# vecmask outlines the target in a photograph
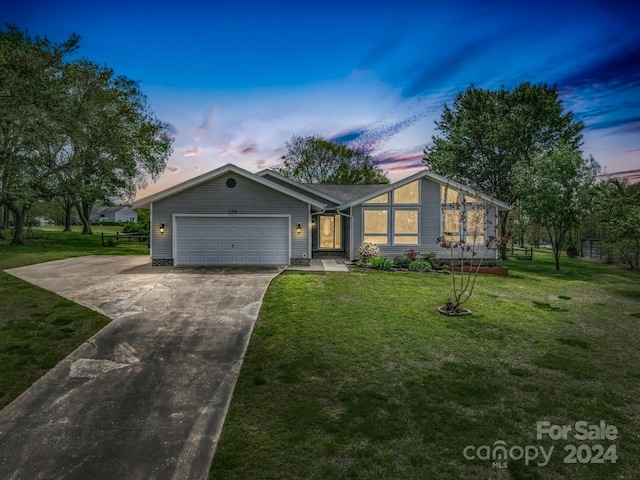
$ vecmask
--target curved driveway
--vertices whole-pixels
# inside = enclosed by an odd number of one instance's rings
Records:
[[[9,270],[11,274],[108,315],[113,321],[70,355],[0,413],[0,478],[13,480],[60,479],[145,479],[206,479],[231,396],[265,291],[280,269],[214,269],[151,267],[148,257],[92,256],[68,259]]]

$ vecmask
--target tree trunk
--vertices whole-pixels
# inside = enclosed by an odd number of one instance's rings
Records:
[[[71,195],[65,194],[64,195],[56,198],[56,202],[60,205],[63,210],[64,214],[63,213],[64,230],[62,231],[66,232],[71,231],[71,226],[72,212],[74,205]]]
[[[71,231],[71,206],[70,206],[64,209],[64,232],[68,232]]]
[[[0,229],[8,229],[9,227],[9,211],[6,205],[2,204],[0,208]]]
[[[4,204],[0,202],[0,240],[6,240],[6,239],[2,233],[2,230],[7,228],[9,227],[5,225],[5,214],[6,208]]]
[[[20,245],[24,243],[23,236],[24,227],[26,215],[28,211],[28,207],[25,206],[21,209],[15,204],[12,202],[7,202],[6,205],[9,210],[13,213],[14,219],[14,234],[12,239],[11,244],[16,244]]]
[[[65,199],[65,202],[63,207],[64,211],[64,232],[72,231],[71,230],[71,213],[73,206],[73,204],[67,199]]]
[[[82,203],[76,204],[77,210],[83,225],[83,229],[82,234],[85,235],[89,234],[93,234],[91,227],[90,221],[89,221],[91,209],[91,205],[81,202]]]

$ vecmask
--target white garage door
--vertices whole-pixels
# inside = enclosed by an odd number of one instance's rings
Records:
[[[176,217],[176,266],[197,265],[287,265],[289,261],[289,218],[276,217]]]

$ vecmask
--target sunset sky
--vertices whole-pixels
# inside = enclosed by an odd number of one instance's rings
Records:
[[[0,5],[0,21],[61,42],[74,31],[82,36],[80,53],[91,60],[114,68],[117,73],[138,80],[155,114],[170,125],[175,136],[174,151],[162,179],[139,194],[140,198],[230,162],[253,172],[277,164],[291,135],[320,135],[368,150],[395,181],[422,168],[422,150],[430,141],[443,106],[471,84],[486,88],[513,87],[523,82],[557,84],[564,105],[585,123],[583,151],[594,156],[609,173],[640,170],[640,3],[636,0],[554,2],[472,1],[299,1],[174,2],[140,0],[83,2],[23,0]]]

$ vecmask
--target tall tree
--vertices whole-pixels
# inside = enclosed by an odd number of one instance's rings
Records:
[[[74,35],[60,45],[38,37],[33,39],[11,25],[6,32],[0,31],[0,176],[0,203],[7,206],[14,218],[14,243],[21,243],[24,221],[31,205],[38,199],[60,199],[69,214],[71,205],[76,207],[84,225],[83,233],[91,233],[89,217],[92,206],[97,202],[112,198],[131,199],[139,188],[162,173],[171,150],[171,139],[164,124],[153,115],[137,83],[123,76],[116,76],[112,69],[83,60],[66,61],[66,57],[78,48],[79,37]]]
[[[171,139],[166,125],[154,117],[137,83],[123,76],[116,76],[112,70],[83,60],[68,65],[65,70],[65,77],[69,87],[70,97],[68,102],[67,143],[59,151],[57,169],[58,189],[59,195],[72,197],[83,225],[83,233],[92,234],[89,219],[92,207],[98,202],[103,202],[115,197],[125,200],[131,200],[138,188],[145,186],[149,180],[156,179],[164,170],[171,151]]]
[[[534,157],[548,153],[562,145],[577,149],[581,142],[583,124],[575,120],[571,112],[565,112],[556,88],[525,83],[510,91],[505,89],[493,90],[482,89],[472,86],[456,96],[451,107],[445,104],[442,116],[435,126],[440,135],[432,137],[432,144],[425,149],[424,163],[435,172],[461,182],[512,205],[517,200],[513,172],[518,165],[531,163]],[[499,219],[500,235],[505,236],[509,211],[503,211]],[[502,248],[502,257],[506,257],[506,249]]]
[[[51,148],[51,139],[59,133],[60,111],[65,93],[60,80],[65,58],[77,49],[79,38],[74,34],[65,42],[55,43],[45,38],[31,38],[14,26],[9,26],[7,31],[0,32],[0,203],[7,207],[14,219],[14,235],[12,243],[23,243],[22,233],[26,216],[34,200],[49,195],[51,184],[49,172],[55,153]]]
[[[576,227],[590,209],[593,198],[593,190],[600,168],[599,164],[592,158],[584,159],[578,149],[568,146],[562,146],[550,152],[538,154],[530,163],[518,165],[514,171],[514,188],[519,197],[519,205],[523,212],[535,222],[546,230],[550,238],[555,259],[555,270],[560,270],[560,257],[567,235],[572,227]]]
[[[319,136],[311,136],[307,137],[293,136],[291,140],[286,142],[287,154],[282,157],[283,163],[273,169],[283,175],[296,181],[307,183],[367,184],[372,183],[389,183],[389,180],[373,159],[366,153],[354,150],[344,145],[334,143]]]

